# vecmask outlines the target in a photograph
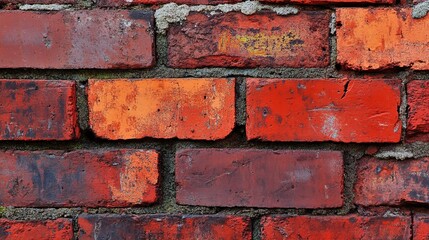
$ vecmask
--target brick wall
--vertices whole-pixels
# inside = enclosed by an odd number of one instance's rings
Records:
[[[0,0],[0,239],[241,239],[429,239],[429,17],[429,2],[404,0],[268,0],[261,2],[230,0]]]

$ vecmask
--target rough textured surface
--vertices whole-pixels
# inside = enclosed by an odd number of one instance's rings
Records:
[[[248,117],[246,125],[247,139],[260,139],[270,141],[324,141],[347,142],[399,142],[401,134],[401,122],[399,118],[398,107],[400,103],[400,82],[395,80],[374,80],[356,79],[352,80],[340,79],[313,80],[290,79],[247,79],[247,113]]]
[[[407,97],[408,109],[407,134],[406,141],[429,141],[429,82],[424,80],[419,80],[415,81],[412,81],[407,84]]]
[[[77,125],[77,120],[75,82],[71,81],[28,80],[12,80],[0,80],[0,140],[68,140],[73,139],[79,136],[79,129]]]
[[[0,4],[5,4],[9,3],[16,4],[22,3],[27,4],[63,4],[68,3],[72,4],[77,2],[77,0],[0,0]]]
[[[417,19],[425,17],[428,14],[429,10],[429,1],[426,0],[418,3],[414,6],[413,7],[412,14],[413,18],[415,18]],[[416,2],[415,0],[414,2]]]
[[[177,191],[176,196],[177,202],[181,204],[211,206],[221,206],[232,207],[237,206],[279,208],[318,208],[341,207],[343,203],[342,195],[343,187],[343,162],[341,153],[333,151],[282,151],[238,149],[197,149],[179,151],[176,156],[176,173]]]
[[[411,9],[397,9],[379,8],[375,9],[357,8],[341,8],[337,10],[337,51],[338,53],[337,62],[347,68],[357,70],[367,70],[384,69],[398,67],[409,67],[416,70],[429,70],[429,31],[424,31],[424,29],[429,29],[429,17],[425,17],[420,19],[413,19],[411,16]]]
[[[224,138],[231,132],[235,123],[235,81],[227,79],[159,79],[125,80],[117,79],[115,80],[90,80],[88,94],[89,113],[90,126],[97,136],[109,139],[131,139],[147,137],[161,138],[202,139],[212,140]]]
[[[191,68],[211,66],[230,67],[324,67],[329,64],[329,43],[328,39],[330,14],[326,11],[302,11],[298,15],[280,16],[273,13],[260,13],[248,16],[234,12],[210,16],[200,13],[191,13],[183,24],[170,27],[168,34],[168,62],[171,67],[184,68]]]
[[[417,214],[414,216],[413,227],[413,240],[427,240],[429,235],[429,215],[427,214]]]
[[[385,4],[392,4],[396,2],[393,0],[262,0],[262,2],[279,3],[295,3],[300,4],[317,5],[322,4],[320,5],[339,4],[345,4],[362,3]]]
[[[0,203],[3,206],[28,207],[70,207],[74,206],[97,207],[121,207],[153,203],[157,200],[158,170],[158,155],[155,151],[132,150],[100,150],[98,151],[75,151],[66,153],[58,151],[36,151],[32,152],[16,151],[0,152]]]
[[[384,217],[368,217],[356,215],[340,216],[285,216],[280,215],[276,216],[269,216],[262,219],[262,240],[279,239],[299,239],[316,240],[323,239],[327,240],[344,239],[411,239],[411,218],[406,216]]]
[[[78,220],[79,228],[79,240],[102,239],[168,239],[172,240],[189,239],[219,239],[242,240],[251,240],[250,219],[246,217],[234,216],[201,216],[149,215],[143,216],[121,215],[81,215]]]
[[[45,14],[38,12],[10,11],[0,11],[0,64],[0,68],[37,68],[66,69],[89,68],[140,68],[149,67],[154,64],[154,55],[153,51],[154,43],[152,30],[153,24],[153,17],[151,12],[137,10],[133,11],[117,10],[93,10],[89,11],[64,11]]]
[[[70,219],[59,219],[52,221],[16,221],[4,219],[0,219],[0,239],[7,240],[73,240],[73,232],[72,223]]]
[[[378,160],[374,158],[365,158],[359,161],[357,172],[357,178],[354,189],[355,193],[355,203],[361,205],[400,205],[408,202],[417,203],[429,203],[429,158],[422,158],[414,160],[398,161],[388,161]]]
[[[171,3],[173,2],[179,4],[188,4],[192,5],[201,4],[223,4],[240,2],[242,0],[172,0],[174,1],[166,0],[98,0],[98,2],[97,2],[99,6],[122,6],[138,4],[162,4]]]

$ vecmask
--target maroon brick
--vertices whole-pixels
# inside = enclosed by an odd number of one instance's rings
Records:
[[[329,63],[329,48],[328,29],[330,14],[326,11],[301,11],[298,15],[280,16],[274,13],[257,13],[250,16],[235,12],[210,16],[202,13],[193,13],[189,15],[185,23],[175,25],[169,29],[168,38],[168,59],[170,66],[180,68],[191,68],[211,66],[228,67],[326,67]]]
[[[5,240],[69,240],[73,239],[73,229],[71,220],[67,219],[62,219],[43,221],[17,221],[4,219],[0,219],[0,239]]]
[[[9,3],[14,4],[71,4],[76,3],[76,0],[0,0],[0,4],[5,4]]]
[[[117,10],[91,10],[89,11],[65,11],[50,13],[15,11],[0,11],[0,64],[0,68],[37,68],[68,69],[91,68],[142,68],[152,66],[154,62],[153,49],[154,43],[152,30],[153,26],[153,13],[137,10],[133,11]]]
[[[83,214],[78,218],[79,230],[79,240],[90,240],[97,236],[97,239],[167,239],[171,240],[176,239],[219,239],[242,240],[251,240],[251,234],[250,219],[246,217],[234,216],[199,216],[151,215],[138,216],[128,215],[89,215]]]
[[[289,151],[230,149],[196,149],[179,151],[176,156],[176,175],[177,189],[176,198],[178,203],[191,205],[214,206],[223,206],[230,207],[237,206],[279,208],[319,208],[340,207],[343,203],[342,195],[343,187],[343,162],[341,152],[333,151]]]
[[[158,172],[158,155],[155,151],[132,150],[110,150],[82,151],[71,152],[51,151],[37,151],[33,152],[15,151],[0,152],[0,205],[20,207],[69,207],[74,206],[95,207],[99,206],[114,207],[121,207],[139,205],[156,202],[157,198]]]
[[[399,205],[405,202],[422,203],[429,203],[429,158],[423,158],[414,160],[396,161],[378,160],[374,158],[365,158],[359,161],[357,179],[355,185],[355,203],[361,205],[369,206],[370,205]]]
[[[77,119],[75,83],[71,81],[28,80],[0,80],[0,140],[68,140],[73,139],[79,136],[79,128],[77,124]]]
[[[408,142],[417,141],[429,141],[429,82],[424,80],[415,80],[407,83],[407,98],[409,113],[408,111],[407,131],[407,135],[406,139]]]
[[[276,216],[270,216],[262,218],[262,239],[308,239],[306,240],[333,239],[410,239],[411,235],[411,218],[407,216],[385,217],[368,217],[355,215],[341,216],[285,216],[280,215]]]

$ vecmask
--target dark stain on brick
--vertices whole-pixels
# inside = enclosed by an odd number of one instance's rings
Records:
[[[9,234],[9,232],[7,231],[10,227],[9,226],[1,225],[0,226],[0,239],[5,239]]]
[[[129,16],[131,19],[140,20],[145,20],[152,24],[153,20],[153,14],[151,12],[142,10],[132,10],[131,12],[130,10]]]

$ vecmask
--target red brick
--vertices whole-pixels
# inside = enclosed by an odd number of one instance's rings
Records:
[[[356,215],[340,216],[285,216],[279,215],[277,216],[270,216],[262,218],[262,239],[298,239],[317,240],[322,239],[326,240],[330,239],[334,240],[339,239],[410,239],[411,235],[411,228],[410,230],[411,221],[410,217],[405,216],[385,217],[368,217]]]
[[[99,0],[98,3],[99,6],[125,6],[139,4],[162,4],[171,3],[173,2],[179,4],[197,5],[198,4],[215,4],[234,3],[242,1],[240,0]]]
[[[414,216],[413,227],[413,239],[416,240],[427,240],[429,235],[429,215],[427,214],[423,214],[419,213]]]
[[[394,80],[372,80],[358,79],[354,80],[338,79],[247,79],[247,113],[248,117],[246,125],[247,139],[259,139],[269,141],[323,141],[346,142],[399,142],[401,135],[401,122],[399,118],[398,109],[400,102],[400,81]]]
[[[0,0],[0,4],[9,4],[7,3],[16,4],[72,4],[76,3],[76,0]]]
[[[75,83],[71,81],[28,80],[0,80],[0,140],[68,140],[73,139],[79,136],[79,128],[77,124],[77,117]]]
[[[148,79],[134,80],[119,79],[115,80],[90,80],[88,91],[89,117],[90,125],[97,136],[109,139],[132,139],[148,137],[159,138],[202,139],[212,140],[224,138],[233,130],[235,122],[235,99],[234,80],[222,79]]]
[[[153,203],[157,200],[158,170],[158,155],[155,151],[132,150],[111,150],[83,151],[72,152],[50,151],[38,151],[32,152],[14,151],[0,152],[0,201],[0,205],[22,207],[67,207],[76,206],[95,207],[99,206],[108,207],[123,207]]]
[[[343,4],[362,3],[383,4],[392,4],[396,2],[393,0],[264,0],[261,2],[278,3],[294,3],[298,4],[315,5],[319,5],[338,4]]]
[[[168,59],[170,66],[180,68],[191,68],[211,66],[228,67],[326,67],[329,63],[329,42],[328,38],[330,14],[326,11],[301,11],[298,15],[280,16],[273,13],[260,13],[249,16],[235,12],[210,16],[200,13],[193,13],[188,16],[186,22],[170,27],[168,35]]]
[[[396,8],[339,8],[337,12],[337,43],[338,52],[337,62],[347,68],[357,70],[361,70],[384,69],[398,67],[409,67],[416,70],[429,70],[429,32],[421,29],[429,29],[429,16],[419,19],[413,19],[411,15],[411,9],[407,8],[402,9]]]
[[[429,86],[429,82],[421,80],[416,80],[408,83],[407,86],[407,98],[409,113],[408,111],[407,134],[407,141],[429,141],[429,91],[428,93]]]
[[[45,68],[60,69],[99,68],[103,69],[110,68],[141,68],[153,66],[154,60],[153,48],[154,44],[153,33],[153,17],[152,13],[144,11],[106,10],[91,10],[89,11],[63,11],[52,13],[29,12],[19,11],[0,11],[0,64],[0,68]]]
[[[146,215],[142,216],[124,215],[87,215],[85,214],[80,216],[78,220],[79,228],[79,240],[91,240],[95,235],[100,239],[164,239],[169,240],[178,239],[219,239],[242,240],[251,240],[251,234],[250,219],[246,217],[234,216],[214,216],[204,215],[196,216],[188,215],[184,216],[174,215]]]
[[[0,239],[7,240],[69,240],[73,239],[73,229],[71,220],[67,219],[62,219],[43,221],[17,221],[4,219],[0,219]]]
[[[369,206],[370,205],[399,205],[406,202],[417,203],[429,203],[429,158],[423,158],[415,160],[395,161],[378,160],[374,158],[363,158],[359,163],[357,173],[357,178],[354,189],[355,193],[355,203],[361,205]]]
[[[176,156],[176,176],[177,188],[176,197],[178,204],[233,207],[237,206],[279,208],[320,208],[341,207],[343,203],[342,195],[343,187],[343,162],[341,153],[334,151],[288,151],[266,150],[232,149],[196,149],[179,151]]]

